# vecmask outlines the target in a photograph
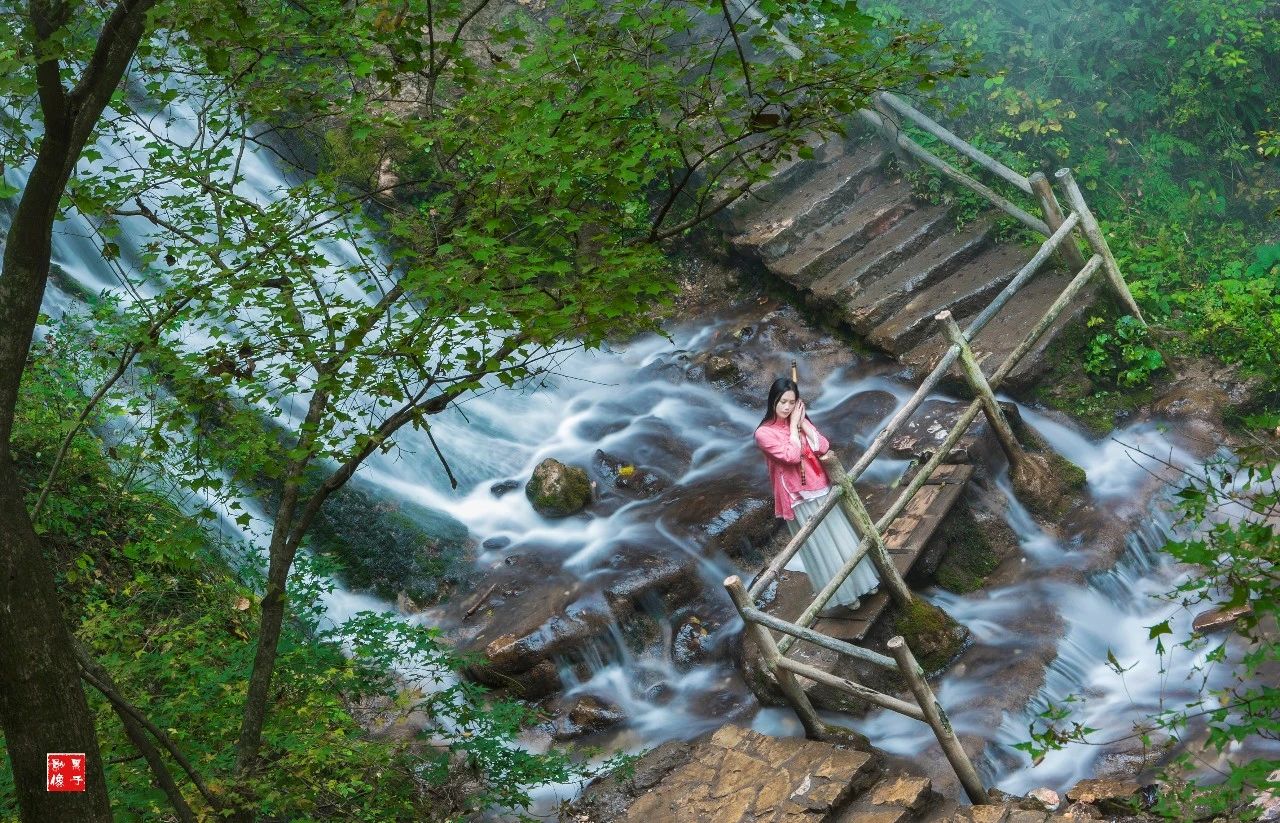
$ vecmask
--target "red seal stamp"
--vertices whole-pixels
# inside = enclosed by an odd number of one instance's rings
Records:
[[[46,787],[49,792],[85,792],[85,778],[86,772],[85,755],[81,753],[49,753],[46,757]]]

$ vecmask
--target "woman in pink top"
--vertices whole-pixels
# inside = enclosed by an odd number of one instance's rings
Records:
[[[830,443],[806,416],[796,383],[786,378],[780,378],[771,385],[765,416],[755,432],[756,443],[765,455],[775,498],[775,514],[784,519],[791,534],[795,535],[820,507],[831,486],[828,477],[817,457],[829,451]],[[799,551],[798,555],[816,593],[833,578],[857,547],[859,539],[838,506],[827,515]],[[835,593],[829,604],[857,609],[860,596],[877,590],[878,578],[869,558],[864,558]]]

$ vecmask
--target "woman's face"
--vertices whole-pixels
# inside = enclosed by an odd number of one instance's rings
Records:
[[[796,393],[790,390],[786,390],[779,398],[774,408],[775,417],[784,419],[789,417],[796,405],[797,400]]]

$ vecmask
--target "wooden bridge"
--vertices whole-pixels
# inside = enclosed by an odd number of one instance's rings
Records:
[[[835,734],[818,716],[800,680],[821,684],[929,724],[973,803],[988,802],[984,788],[903,638],[889,640],[893,658],[854,645],[892,601],[907,608],[915,598],[903,580],[931,535],[960,496],[973,467],[945,465],[951,451],[982,413],[1009,460],[1015,488],[1030,488],[1053,471],[1043,456],[1025,452],[995,398],[994,389],[1034,375],[1036,360],[1052,338],[1089,305],[1082,294],[1100,270],[1133,316],[1143,320],[1098,226],[1068,168],[1054,177],[1070,208],[1064,211],[1044,174],[1023,176],[973,147],[892,94],[882,94],[859,116],[873,127],[877,138],[860,146],[840,139],[820,148],[815,158],[782,168],[754,199],[731,216],[735,247],[760,258],[769,270],[902,362],[922,379],[917,389],[847,471],[832,454],[823,458],[833,485],[821,508],[747,589],[735,576],[724,582],[758,648],[763,668],[772,674],[811,738]],[[853,484],[953,368],[971,388],[974,399],[896,497],[868,506]],[[957,230],[946,209],[917,202],[907,183],[883,171],[890,152],[918,160],[986,197],[994,206],[1046,238],[1038,249],[992,245],[993,213]],[[838,505],[860,536],[860,542],[839,572],[812,598],[808,580],[794,573],[779,582],[779,575],[817,525]],[[898,672],[910,687],[914,702],[883,694],[855,682],[829,663],[821,668],[788,654],[798,642]],[[859,562],[869,555],[879,574],[882,590],[845,619],[818,618],[830,599]],[[910,136],[907,128],[929,135],[1033,201],[1025,208],[931,152]],[[1042,271],[1055,255],[1062,266]],[[768,592],[768,608],[756,603]]]

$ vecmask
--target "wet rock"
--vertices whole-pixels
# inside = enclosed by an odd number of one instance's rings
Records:
[[[728,356],[723,354],[713,354],[706,359],[704,368],[708,379],[713,381],[732,385],[742,380],[742,374],[737,364]]]
[[[639,759],[631,784],[611,778],[591,784],[575,805],[575,811],[587,813],[586,820],[629,821],[633,823],[701,823],[769,820],[781,823],[812,823],[835,819],[876,776],[875,760],[871,754],[841,749],[828,743],[798,739],[776,739],[730,724],[682,749],[668,744]]]
[[[496,536],[485,539],[481,544],[481,548],[487,551],[500,551],[513,543],[509,537],[501,536]]]
[[[917,596],[907,608],[895,608],[893,620],[897,632],[902,636],[922,667],[929,673],[940,671],[962,650],[969,637],[968,629],[954,620],[944,611]]]
[[[613,417],[603,419],[589,419],[581,421],[576,427],[574,432],[576,436],[588,441],[599,441],[611,434],[624,430],[627,426],[626,420]],[[619,410],[620,414],[625,412]]]
[[[627,649],[634,655],[638,657],[643,655],[650,650],[657,651],[663,638],[663,627],[658,618],[646,611],[635,611],[627,616],[620,624],[620,632]]]
[[[1026,798],[1033,803],[1048,811],[1055,811],[1061,804],[1061,799],[1057,792],[1045,787],[1041,787],[1027,793]]]
[[[634,465],[658,472],[672,478],[680,478],[687,470],[692,460],[692,443],[682,439],[669,423],[653,414],[632,421],[626,432],[628,440],[627,455]]]
[[[1088,803],[1076,802],[1067,807],[1062,813],[1062,818],[1068,820],[1089,820],[1100,819],[1104,816],[1097,808]]]
[[[932,793],[932,783],[929,778],[909,775],[901,775],[892,780],[887,779],[878,784],[871,793],[870,803],[877,806],[890,805],[901,807],[911,811],[917,811],[928,802]]]
[[[915,459],[922,462],[927,460],[936,452],[950,430],[970,404],[934,398],[923,403],[889,444],[891,453],[901,459]],[[984,460],[994,455],[999,447],[985,422],[979,418],[956,443],[945,462],[957,463]]]
[[[1233,628],[1239,618],[1249,615],[1253,609],[1247,603],[1233,607],[1215,608],[1198,614],[1193,621],[1193,630],[1202,633],[1206,633]]]
[[[644,694],[645,700],[656,705],[664,705],[672,700],[675,695],[675,691],[667,682],[659,682],[647,688]]]
[[[1140,785],[1133,779],[1086,779],[1075,784],[1066,794],[1068,800],[1088,805],[1106,813],[1122,814],[1131,812],[1136,808],[1141,790]]]
[[[967,810],[969,819],[974,823],[1008,823],[1011,811],[1008,805],[1004,804],[988,805],[974,806]]]
[[[727,343],[714,346],[708,350],[692,357],[684,376],[691,381],[704,381],[720,390],[731,392],[740,401],[750,403],[760,391],[761,374],[767,371],[760,358],[756,354],[753,347],[743,345],[741,340],[730,337]]]
[[[698,744],[690,741],[673,740],[656,747],[645,754],[634,764],[634,768],[628,777],[609,774],[593,781],[582,793],[574,805],[576,815],[565,818],[569,820],[612,821],[623,819],[627,808],[637,796],[660,782],[672,770],[689,762],[692,752]]]
[[[1071,501],[1065,484],[1046,456],[1034,453],[1024,452],[1011,469],[1011,480],[1014,491],[1020,501],[1031,511],[1050,521],[1055,520],[1061,516]]]
[[[743,566],[757,565],[762,558],[761,551],[781,524],[775,516],[773,500],[768,491],[768,482],[760,465],[759,475],[722,478],[686,491],[663,510],[662,521],[674,532],[689,539],[709,555],[720,551]]]
[[[568,466],[552,458],[547,458],[538,464],[525,488],[525,493],[538,513],[546,517],[565,517],[579,512],[589,504],[592,496],[591,487],[586,471],[580,468]]]
[[[660,379],[678,385],[684,383],[687,378],[687,373],[691,367],[691,356],[689,352],[684,350],[675,350],[656,357],[640,371],[640,377],[647,379]]]
[[[693,558],[671,546],[654,547],[625,545],[618,548],[610,559],[610,567],[617,571],[612,580],[603,585],[601,592],[616,614],[625,615],[642,600],[657,608],[673,611],[693,600],[700,593],[701,583]]]
[[[388,499],[384,490],[357,479],[332,497],[320,511],[307,538],[316,552],[336,557],[341,563],[340,580],[352,590],[371,592],[394,603],[402,592],[421,608],[434,605],[458,590],[468,588],[474,576],[474,544],[470,541],[466,527],[444,513],[406,501]]]
[[[682,670],[687,670],[707,660],[710,652],[710,629],[706,621],[696,615],[691,615],[677,625],[673,633],[672,646],[672,660]]]
[[[990,519],[980,523],[969,504],[962,500],[951,511],[942,525],[926,545],[907,578],[908,583],[914,585],[926,585],[934,583],[952,592],[963,593],[977,590],[998,566],[1002,557],[1019,547],[1017,536],[1003,519]]]
[[[519,481],[514,479],[509,479],[498,482],[491,485],[489,490],[495,497],[500,498],[508,493],[520,487]]]
[[[617,655],[617,631],[637,648],[661,646],[662,630],[639,604],[669,612],[692,601],[700,592],[700,580],[692,557],[671,547],[622,546],[590,579],[581,579],[563,569],[557,556],[535,551],[506,558],[506,562],[488,570],[476,586],[481,591],[493,590],[482,608],[465,620],[460,617],[467,604],[457,604],[450,638],[461,651],[479,654],[484,660],[467,668],[466,675],[477,682],[530,699],[539,699],[560,689],[559,662],[574,668],[578,677],[590,677],[595,666]]]
[[[658,495],[669,487],[670,479],[658,471],[647,467],[639,466],[598,449],[594,453],[592,463],[592,471],[599,480],[600,488],[616,490],[632,498],[647,499]]]
[[[402,591],[397,596],[396,603],[396,607],[399,612],[404,615],[411,615],[422,611],[422,607],[412,600],[407,593]]]
[[[627,716],[618,707],[594,695],[585,695],[575,699],[568,711],[554,725],[552,735],[557,740],[566,740],[606,730],[624,721]]]
[[[1037,811],[1021,809],[1015,809],[1010,811],[1008,823],[1044,823],[1049,819],[1047,813],[1041,809]]]
[[[1186,420],[1209,421],[1221,426],[1221,412],[1231,404],[1226,392],[1204,377],[1178,381],[1170,391],[1153,402],[1151,409],[1156,416],[1171,420]]]
[[[858,438],[871,435],[874,429],[895,407],[896,401],[893,395],[886,391],[875,390],[860,392],[845,399],[831,409],[813,417],[830,441],[838,446],[857,442]]]

